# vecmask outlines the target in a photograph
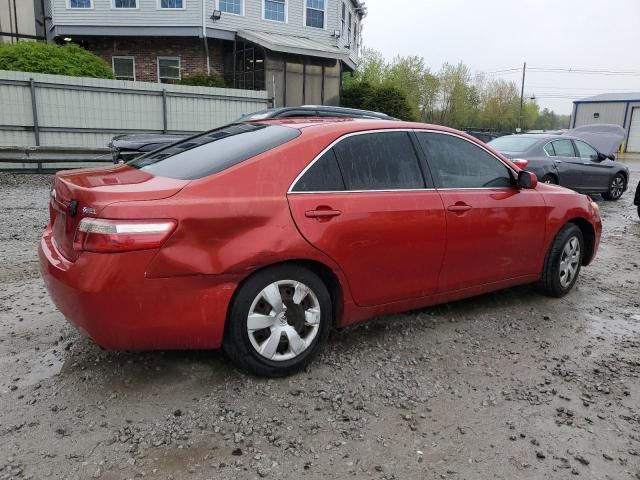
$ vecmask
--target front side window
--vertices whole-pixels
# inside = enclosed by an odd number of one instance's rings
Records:
[[[572,143],[570,140],[559,140],[552,143],[555,154],[555,156],[562,157],[576,157]]]
[[[426,132],[419,132],[417,136],[429,163],[437,188],[459,189],[464,188],[503,188],[512,186],[512,178],[508,168],[503,163],[480,147],[464,139],[450,135]]]
[[[263,125],[239,123],[233,124],[198,135],[141,156],[129,162],[128,165],[148,172],[154,175],[184,180],[193,180],[215,174],[267,151],[282,145],[298,137],[301,132],[297,129],[276,125]]]
[[[407,132],[384,132],[380,133],[363,134],[348,137],[336,144],[334,148],[347,190],[382,190],[417,189],[426,187],[417,156]]]
[[[137,7],[137,0],[114,0],[113,4],[114,8],[131,9],[136,9]]]
[[[160,0],[160,7],[164,9],[181,9],[185,8],[184,4],[185,0]]]
[[[114,78],[118,80],[124,80],[135,81],[135,62],[134,57],[121,57],[113,56],[112,59],[112,63]]]
[[[181,78],[181,72],[180,57],[158,57],[158,81],[161,83],[174,83],[178,82]]]
[[[264,19],[282,22],[286,22],[286,0],[264,0]]]
[[[597,151],[593,148],[584,142],[576,140],[574,142],[578,152],[579,157],[583,159],[587,159],[593,161],[597,161],[599,156]]]
[[[324,28],[325,8],[325,0],[306,0],[306,26],[310,27],[319,28]]]
[[[74,8],[81,9],[86,8],[88,9],[93,8],[92,1],[93,0],[69,0],[69,8],[76,9]]]
[[[305,173],[296,183],[293,189],[294,192],[324,192],[345,191],[345,186],[338,164],[334,150],[330,149],[317,160],[311,166]]]
[[[242,15],[242,6],[241,4],[242,0],[219,0],[219,9],[223,12],[229,13],[237,15]]]

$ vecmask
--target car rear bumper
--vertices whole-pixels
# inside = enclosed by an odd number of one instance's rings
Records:
[[[237,285],[234,280],[224,276],[203,275],[163,278],[147,278],[145,274],[147,267],[157,252],[152,250],[113,254],[84,253],[73,263],[59,254],[52,237],[51,229],[47,226],[39,246],[39,254],[41,273],[51,297],[57,307],[74,326],[104,348],[141,350],[154,349],[213,349],[221,346],[227,307]]]

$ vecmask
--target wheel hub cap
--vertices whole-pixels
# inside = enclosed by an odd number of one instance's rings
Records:
[[[560,283],[563,288],[567,288],[574,280],[578,271],[581,258],[580,242],[577,237],[571,237],[564,246],[560,259],[559,275],[560,279]]]
[[[308,286],[300,282],[291,280],[284,280],[270,284],[259,293],[252,303],[247,320],[247,331],[251,345],[260,356],[272,361],[284,361],[293,359],[308,349],[317,335],[319,328],[321,316],[320,304],[316,295]]]

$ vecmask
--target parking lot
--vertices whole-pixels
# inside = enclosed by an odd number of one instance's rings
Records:
[[[576,289],[561,300],[546,298],[532,286],[520,287],[432,308],[382,318],[334,333],[325,352],[305,372],[280,380],[257,379],[233,368],[219,352],[111,352],[101,350],[70,327],[51,303],[39,275],[36,248],[48,215],[49,175],[0,174],[0,285],[0,479],[27,478],[101,479],[352,478],[416,479],[429,478],[640,478],[640,220],[632,203],[635,186],[640,178],[640,157],[626,156],[632,174],[631,187],[617,203],[599,199],[604,225],[601,247],[594,264],[582,270]]]

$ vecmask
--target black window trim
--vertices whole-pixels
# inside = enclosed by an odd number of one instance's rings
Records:
[[[390,192],[432,191],[436,190],[431,177],[430,172],[425,172],[423,164],[424,157],[422,150],[417,148],[416,142],[410,133],[424,130],[405,128],[389,128],[387,129],[378,129],[353,132],[344,135],[334,140],[331,144],[326,147],[303,169],[293,181],[289,187],[286,195],[295,194],[336,194]],[[296,184],[317,161],[324,156],[325,153],[333,148],[341,141],[354,136],[369,134],[384,133],[389,133],[391,132],[406,132],[414,150],[423,179],[425,186],[429,183],[433,186],[427,186],[419,188],[403,189],[377,189],[355,190],[327,191],[295,191]]]

